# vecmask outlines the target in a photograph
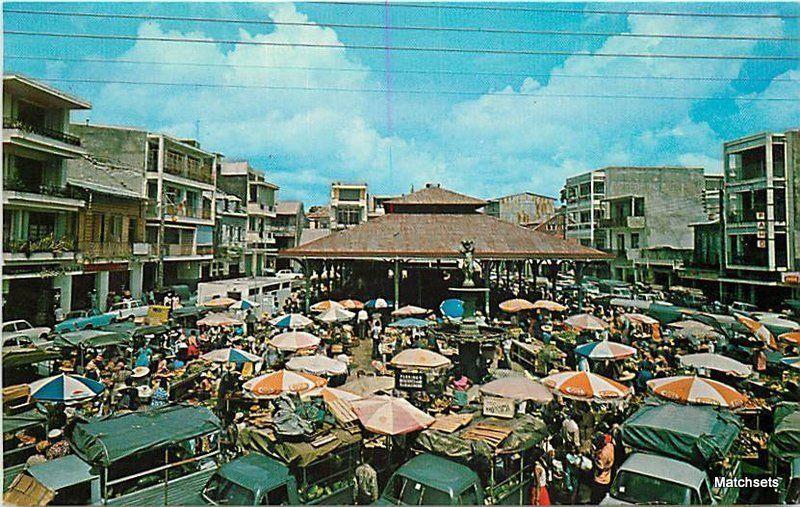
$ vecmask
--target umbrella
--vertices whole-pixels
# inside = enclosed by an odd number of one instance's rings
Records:
[[[732,408],[737,407],[745,403],[748,398],[731,387],[720,382],[696,376],[675,376],[670,377],[654,379],[647,382],[648,387],[657,395],[670,400],[685,403],[722,406]]]
[[[197,325],[201,325],[213,327],[225,327],[238,326],[243,324],[243,322],[228,315],[224,314],[212,314],[197,321]]]
[[[755,315],[756,320],[763,324],[772,332],[778,334],[800,330],[800,323],[781,317],[779,314],[765,313]]]
[[[782,334],[777,338],[783,341],[797,345],[800,345],[800,331],[793,331],[795,332],[790,332]]]
[[[320,396],[328,403],[330,403],[338,401],[351,402],[363,399],[362,396],[340,389],[324,386],[306,392],[301,395],[302,398],[306,399],[311,397]]]
[[[565,324],[580,330],[605,330],[609,325],[601,319],[590,314],[583,313],[571,316],[565,320]]]
[[[444,317],[453,318],[459,318],[463,317],[464,313],[464,301],[457,299],[449,299],[442,301],[439,307],[440,311]]]
[[[249,362],[262,362],[262,357],[234,348],[225,348],[223,349],[217,349],[202,355],[200,358],[210,362],[221,363],[232,363],[243,364]]]
[[[602,359],[615,360],[619,360],[636,355],[636,348],[608,340],[603,341],[593,342],[582,345],[575,348],[575,353],[586,357],[590,359],[598,360]]]
[[[348,382],[339,387],[340,389],[360,396],[368,396],[380,392],[390,392],[395,387],[395,379],[391,376],[364,376]]]
[[[214,298],[204,303],[204,306],[214,308],[226,308],[232,305],[238,301],[228,297],[220,297],[218,298]]]
[[[409,433],[426,428],[434,422],[433,417],[415,407],[405,399],[387,396],[376,396],[369,398],[352,402],[353,409],[364,427],[368,430],[378,434],[391,435],[399,435]]]
[[[278,371],[256,377],[244,383],[243,388],[250,396],[261,398],[269,398],[276,397],[284,393],[304,393],[312,389],[326,385],[327,380],[323,378],[305,373],[285,370]]]
[[[302,328],[314,323],[311,319],[301,314],[294,313],[276,317],[270,320],[269,323],[278,328],[293,329]]]
[[[554,312],[559,312],[566,311],[567,307],[556,302],[548,300],[538,300],[533,303],[533,309],[542,309]]]
[[[529,400],[541,403],[547,403],[553,400],[553,395],[540,383],[525,377],[517,376],[506,376],[487,383],[480,387],[480,391],[485,394],[518,400]]]
[[[387,327],[400,328],[412,328],[427,327],[433,324],[432,322],[427,320],[417,318],[409,317],[394,322],[387,325]]]
[[[383,309],[387,308],[391,305],[391,301],[381,298],[376,298],[378,299],[373,299],[366,302],[364,306],[365,308],[378,309]]]
[[[618,382],[590,372],[580,371],[568,371],[555,374],[542,379],[542,383],[549,388],[567,397],[584,400],[598,401],[620,399],[631,393],[629,388]]]
[[[698,369],[714,370],[738,376],[746,377],[753,373],[751,366],[747,365],[728,357],[717,354],[709,353],[698,353],[696,354],[690,354],[679,357],[680,364],[686,367],[690,367]]]
[[[778,349],[777,344],[773,335],[764,324],[749,318],[742,315],[736,315],[736,319],[742,324],[755,336],[765,343],[769,347],[773,349]]]
[[[293,352],[302,349],[316,347],[320,342],[321,339],[307,332],[295,331],[281,333],[275,336],[270,340],[270,344],[280,350]]]
[[[697,320],[686,320],[684,321],[680,321],[670,324],[671,327],[677,330],[673,334],[685,339],[690,339],[694,338],[700,340],[710,339],[715,340],[723,336],[715,327]]]
[[[324,312],[333,308],[337,308],[344,309],[343,305],[335,301],[331,300],[324,300],[311,305],[310,309],[315,312]]]
[[[90,399],[100,394],[105,389],[102,383],[81,376],[73,375],[69,375],[62,373],[62,374],[38,380],[30,384],[30,398],[40,401],[61,402],[65,403]]]
[[[498,305],[502,311],[510,313],[515,313],[523,311],[531,310],[535,308],[534,304],[525,299],[517,298],[504,301]]]
[[[430,312],[427,309],[412,305],[407,305],[391,312],[391,315],[396,316],[408,317],[418,315],[425,315]]]
[[[347,365],[343,362],[320,354],[309,356],[300,356],[292,357],[286,365],[286,368],[293,371],[298,371],[316,375],[338,375],[347,373]]]
[[[784,364],[791,368],[800,369],[800,356],[795,356],[791,357],[786,357],[781,359],[780,361]]]
[[[364,303],[357,300],[350,299],[340,300],[339,302],[344,308],[349,310],[360,309],[364,307]]]
[[[245,310],[254,308],[260,306],[258,303],[252,301],[246,300],[237,301],[229,306],[230,309]]]
[[[319,320],[328,323],[343,322],[348,321],[354,318],[356,314],[343,308],[333,307],[318,316]]]
[[[622,316],[626,319],[646,325],[651,325],[659,324],[658,320],[646,315],[638,313],[629,313]]]
[[[401,368],[417,367],[422,368],[436,368],[450,365],[451,361],[446,357],[438,353],[426,349],[414,348],[410,348],[402,351],[394,356],[390,362],[393,366]]]

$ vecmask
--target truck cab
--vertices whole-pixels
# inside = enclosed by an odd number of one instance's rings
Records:
[[[466,466],[432,454],[425,453],[413,458],[400,467],[389,480],[377,503],[387,505],[480,505],[484,503],[483,489],[478,475]]]
[[[628,504],[658,504],[681,505],[716,504],[717,500],[713,495],[707,474],[693,465],[667,457],[643,453],[633,453],[623,464],[618,471],[609,493],[603,501],[601,505]]]
[[[205,487],[202,493],[203,500],[213,505],[241,505],[245,506],[268,505],[293,505],[300,504],[296,479],[291,474],[288,467],[272,458],[257,452],[252,452],[223,465],[211,478]]]

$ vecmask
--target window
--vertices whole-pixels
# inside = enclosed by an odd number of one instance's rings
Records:
[[[458,499],[460,505],[478,505],[478,497],[476,487],[477,486],[473,485],[466,490],[460,494]]]
[[[636,249],[640,248],[640,235],[637,233],[632,233],[630,239],[630,244],[632,249]]]
[[[776,143],[772,145],[773,169],[773,176],[776,178],[781,178],[785,177],[785,145]]]
[[[32,240],[36,240],[53,235],[54,232],[55,216],[51,214],[36,212],[31,212],[29,215],[29,224],[28,237]]]
[[[361,196],[361,189],[339,189],[339,201],[345,201],[356,202],[360,200]]]
[[[175,172],[180,172],[183,168],[183,157],[180,153],[170,150],[167,152],[167,156],[165,162],[166,169]]]
[[[617,237],[617,250],[620,251],[624,251],[625,249],[625,235],[623,234],[618,234]]]
[[[32,326],[26,321],[18,321],[16,325],[16,330],[19,331],[30,329],[32,329]]]

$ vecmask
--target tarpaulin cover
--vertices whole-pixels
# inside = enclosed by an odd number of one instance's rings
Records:
[[[312,446],[310,442],[280,442],[271,440],[267,433],[254,427],[246,427],[239,432],[238,442],[242,447],[260,452],[274,457],[287,465],[295,465],[301,467],[305,467],[322,457],[339,448],[360,442],[362,438],[360,433],[352,434],[348,431],[331,427],[328,431],[336,437],[332,441],[316,447]]]
[[[464,439],[462,435],[477,424],[482,422],[512,429],[511,434],[502,441],[496,449],[495,454],[516,453],[530,448],[541,442],[547,435],[546,425],[541,419],[528,415],[520,415],[512,419],[504,419],[492,417],[477,417],[467,426],[452,433],[448,433],[432,429],[426,429],[419,434],[415,444],[421,449],[438,455],[469,460],[476,454],[475,446],[482,443],[478,441]],[[478,453],[483,453],[482,449]]]
[[[14,351],[3,351],[2,358],[2,365],[4,369],[34,364],[44,361],[60,358],[61,356],[60,352],[56,351],[37,349],[25,349]]]
[[[703,465],[724,459],[731,449],[741,430],[741,423],[738,418],[729,412],[706,406],[681,405],[670,403],[663,404],[647,404],[634,413],[622,426],[623,442],[627,445],[641,451],[659,454],[695,464]]]
[[[774,419],[774,431],[769,440],[768,445],[768,450],[772,455],[785,459],[789,459],[800,458],[800,403],[795,403],[785,402],[778,404],[775,410]]]
[[[57,335],[54,341],[56,345],[67,347],[77,347],[81,346],[90,347],[101,347],[110,345],[114,345],[130,341],[130,336],[124,333],[111,331],[89,330],[81,330]]]
[[[205,407],[182,405],[168,405],[158,409],[96,419],[87,423],[77,424],[73,433],[71,444],[76,453],[88,462],[105,466],[144,450],[177,443],[196,436],[200,436],[214,431],[221,430],[222,426],[218,418]]]
[[[113,332],[126,333],[132,336],[143,336],[148,334],[159,335],[167,332],[171,329],[165,325],[137,325],[136,323],[128,321],[129,322],[120,322],[111,324],[102,328],[103,331],[109,331]]]
[[[3,416],[3,433],[14,433],[20,430],[46,422],[47,416],[36,409],[9,416]]]

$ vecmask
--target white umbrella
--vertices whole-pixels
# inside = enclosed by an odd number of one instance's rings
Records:
[[[318,355],[292,357],[286,364],[286,368],[293,371],[299,371],[316,375],[338,375],[347,373],[347,365],[341,361],[317,354]]]
[[[322,321],[327,323],[344,322],[351,320],[355,317],[355,313],[354,313],[343,308],[333,307],[326,311],[321,314],[318,318]]]
[[[709,353],[699,353],[680,356],[679,358],[680,362],[683,366],[701,369],[713,370],[744,377],[749,376],[752,372],[752,367],[728,357],[717,354]]]
[[[295,351],[308,348],[315,347],[320,344],[320,338],[309,333],[297,331],[292,331],[279,334],[273,337],[270,341],[271,345],[283,351]]]

